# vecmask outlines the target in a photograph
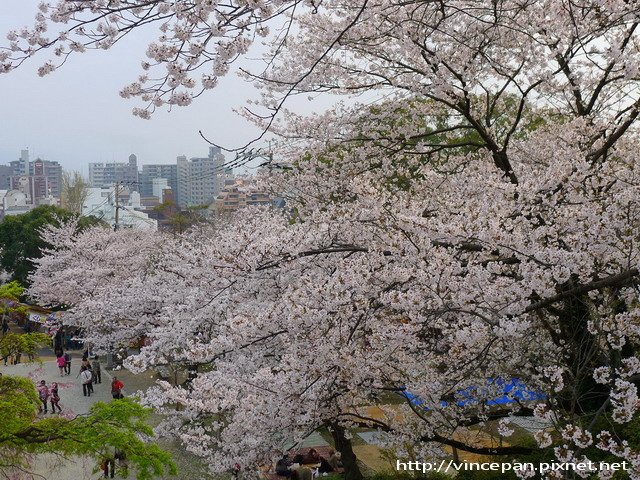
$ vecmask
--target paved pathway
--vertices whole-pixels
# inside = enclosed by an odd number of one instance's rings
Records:
[[[45,361],[41,364],[36,362],[28,363],[21,363],[17,365],[0,366],[0,371],[4,374],[31,378],[37,383],[44,379],[49,386],[54,382],[58,383],[59,388],[60,404],[63,409],[62,415],[75,415],[88,413],[91,405],[98,401],[111,401],[110,376],[102,368],[102,383],[94,386],[94,393],[89,397],[83,397],[81,380],[77,377],[79,369],[80,361],[72,362],[72,370],[70,375],[60,376],[55,361]]]
[[[4,374],[32,378],[36,383],[44,379],[49,386],[52,382],[58,383],[59,387],[60,404],[63,409],[62,415],[70,418],[76,415],[88,413],[91,405],[96,402],[112,400],[110,390],[110,376],[102,368],[102,383],[94,386],[94,393],[89,397],[84,397],[80,380],[76,378],[80,365],[80,360],[75,358],[72,362],[72,371],[70,375],[61,376],[54,360],[46,360],[41,363],[36,362],[14,365],[0,366],[0,371]],[[90,480],[102,478],[101,472],[93,473],[96,465],[93,459],[75,457],[69,458],[62,458],[55,455],[39,455],[34,462],[33,471],[36,475],[32,478],[40,480],[44,479],[69,480]]]

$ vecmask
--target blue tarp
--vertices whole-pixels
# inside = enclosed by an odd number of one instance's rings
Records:
[[[465,406],[482,402],[487,406],[503,405],[518,401],[522,402],[545,399],[546,395],[541,392],[528,389],[525,384],[518,379],[514,378],[508,380],[498,378],[487,380],[484,395],[482,389],[474,388],[470,388],[457,391],[455,395],[456,400],[455,404],[459,406]],[[410,403],[416,406],[422,406],[424,402],[422,399],[406,390],[402,390],[401,395],[408,399]],[[486,399],[490,391],[497,389],[502,391],[502,395],[491,399]],[[442,400],[440,404],[443,408],[449,406],[450,402]]]

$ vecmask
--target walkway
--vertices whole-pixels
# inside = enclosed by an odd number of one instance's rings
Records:
[[[112,400],[110,390],[111,377],[102,369],[102,383],[93,386],[95,393],[88,397],[83,397],[81,381],[76,377],[80,364],[79,358],[72,362],[72,374],[61,377],[55,361],[48,360],[41,363],[21,363],[17,365],[0,366],[0,371],[4,374],[31,378],[36,382],[45,380],[49,386],[53,381],[59,384],[60,405],[63,409],[62,415],[71,418],[76,415],[88,413],[91,405],[99,401],[106,402]],[[97,464],[91,459],[75,457],[69,458],[62,458],[55,455],[39,455],[36,460],[32,471],[36,474],[33,479],[84,480],[102,479],[101,473],[92,473]]]
[[[91,405],[99,401],[106,402],[112,400],[110,387],[111,379],[108,373],[102,370],[102,383],[94,386],[94,393],[89,397],[84,397],[82,391],[82,385],[79,378],[77,378],[80,364],[79,359],[72,363],[72,371],[70,375],[60,376],[58,368],[55,361],[45,361],[41,364],[36,362],[28,363],[21,363],[17,365],[0,366],[0,371],[4,374],[31,378],[35,383],[45,379],[47,386],[56,381],[59,386],[60,404],[63,409],[62,415],[69,416],[88,413]]]

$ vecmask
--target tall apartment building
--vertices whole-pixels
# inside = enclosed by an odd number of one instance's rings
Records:
[[[138,191],[138,179],[137,158],[135,154],[130,154],[128,163],[116,162],[105,163],[99,162],[89,163],[89,182],[91,186],[95,188],[112,186],[116,183],[121,183],[125,184],[135,191]]]
[[[11,161],[10,165],[13,171],[12,174],[13,176],[26,175],[30,175],[30,157],[28,148],[23,150],[21,150],[21,154],[19,160]]]
[[[226,173],[224,169],[225,158],[219,147],[210,147],[208,157],[192,158],[188,160],[185,156],[181,156],[177,157],[177,174],[178,178],[177,199],[178,204],[182,207],[197,205],[207,205],[211,203],[222,189]]]
[[[142,197],[149,197],[154,195],[153,190],[153,180],[163,178],[167,180],[167,184],[176,193],[178,189],[178,168],[177,164],[151,164],[147,165],[142,165],[142,169],[139,175],[140,188],[139,191]]]
[[[22,150],[20,159],[9,163],[12,170],[12,174],[9,179],[9,188],[20,190],[29,196],[30,202],[37,203],[37,200],[48,196],[52,196],[59,199],[61,194],[62,186],[62,167],[58,162],[45,160],[38,158],[34,161],[29,161],[29,154],[28,150]]]
[[[11,178],[14,173],[13,168],[9,165],[0,165],[0,190],[9,190],[11,187]]]
[[[176,203],[181,207],[185,207],[187,204],[188,193],[189,167],[188,161],[186,156],[182,155],[177,157],[176,160],[178,187],[176,190],[176,196],[175,194]]]

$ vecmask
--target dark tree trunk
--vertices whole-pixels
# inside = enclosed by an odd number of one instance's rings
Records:
[[[343,466],[345,470],[344,479],[347,480],[362,480],[363,476],[360,470],[355,453],[353,451],[351,441],[346,437],[344,428],[337,424],[332,424],[329,428],[334,441],[336,450],[340,452]]]
[[[572,375],[572,383],[565,394],[558,398],[564,409],[572,413],[587,414],[596,411],[608,398],[608,388],[595,382],[593,378],[593,370],[598,366],[603,364],[602,351],[595,336],[590,333],[587,325],[592,314],[589,309],[589,301],[586,295],[572,296],[564,300],[563,307],[559,312],[559,325],[562,337],[565,342],[565,354],[567,363]]]

